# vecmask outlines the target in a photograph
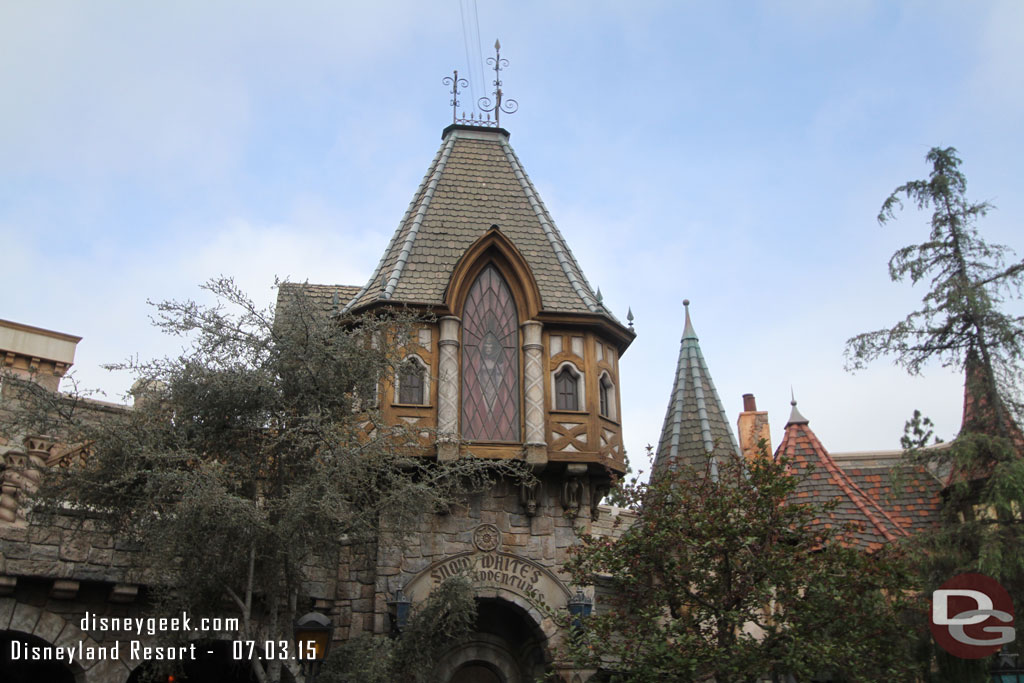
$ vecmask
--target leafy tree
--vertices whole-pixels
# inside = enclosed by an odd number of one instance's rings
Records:
[[[681,466],[646,485],[624,485],[622,494],[640,509],[639,519],[616,540],[589,536],[568,564],[577,584],[597,583],[607,588],[606,607],[592,615],[574,642],[574,655],[584,664],[604,669],[612,681],[755,681],[766,675],[779,682],[788,674],[799,680],[905,680],[914,666],[908,627],[903,618],[909,577],[899,557],[885,550],[868,555],[847,544],[846,531],[815,523],[823,510],[793,499],[800,477],[789,473],[785,459],[776,460],[765,454],[746,465],[738,456],[720,461],[717,481],[692,467]]]
[[[330,655],[317,679],[323,683],[392,683],[396,681],[411,683],[426,683],[432,680],[432,671],[447,647],[471,633],[475,624],[476,606],[469,580],[463,577],[455,577],[440,584],[412,614],[407,627],[396,638],[386,638],[364,634],[340,644]]]
[[[312,581],[333,581],[340,552],[358,558],[360,550],[397,535],[384,531],[406,528],[423,513],[444,509],[467,493],[489,486],[493,477],[513,473],[516,468],[469,458],[442,464],[424,456],[420,433],[383,423],[373,404],[379,381],[396,375],[398,352],[417,321],[400,314],[339,320],[317,309],[298,286],[288,288],[279,311],[260,309],[227,278],[205,285],[219,300],[213,307],[189,301],[159,303],[156,324],[167,332],[188,338],[189,345],[180,356],[118,365],[138,375],[135,409],[107,412],[98,420],[80,399],[25,387],[21,429],[60,436],[67,442],[89,445],[84,465],[49,472],[39,501],[57,515],[85,509],[104,518],[122,539],[135,543],[144,580],[158,595],[157,614],[186,610],[194,616],[238,616],[241,626],[232,638],[256,641],[289,640],[296,613],[306,606]],[[252,668],[259,681],[280,681],[282,662],[252,658]]]
[[[847,342],[848,369],[859,369],[881,356],[891,356],[911,374],[918,374],[927,363],[936,362],[963,370],[966,376],[964,418],[961,431],[954,441],[942,448],[928,448],[932,423],[915,410],[902,441],[908,457],[931,468],[947,481],[943,523],[935,532],[917,539],[918,564],[927,594],[957,573],[976,570],[1000,580],[1018,603],[1024,596],[1024,565],[1021,511],[1024,507],[1024,438],[1018,426],[1022,407],[1021,358],[1024,353],[1024,317],[1005,312],[1007,299],[1019,299],[1024,278],[1024,261],[1006,264],[1012,253],[1005,245],[989,245],[981,237],[976,223],[993,208],[988,202],[974,203],[966,197],[966,183],[955,148],[933,148],[925,159],[933,166],[928,179],[910,181],[898,187],[884,202],[877,220],[883,225],[892,220],[904,197],[919,209],[933,209],[928,240],[899,249],[888,262],[893,281],[929,282],[922,307],[891,328],[857,335]],[[987,680],[987,662],[957,660],[935,651],[939,666],[934,680],[955,681]]]

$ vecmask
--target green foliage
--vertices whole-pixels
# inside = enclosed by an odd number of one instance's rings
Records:
[[[848,340],[846,351],[848,369],[860,369],[881,356],[890,356],[912,374],[918,374],[926,363],[933,361],[963,369],[972,359],[977,361],[979,371],[968,378],[978,386],[973,390],[991,405],[995,428],[1002,436],[1008,436],[1008,419],[1021,416],[1019,359],[1024,355],[1024,318],[999,310],[1007,297],[1019,298],[1024,278],[1024,260],[1006,266],[1006,259],[1013,254],[1006,246],[989,244],[980,237],[976,223],[993,208],[988,202],[973,203],[966,198],[966,178],[959,169],[961,162],[954,148],[932,148],[925,159],[933,166],[928,179],[910,181],[898,187],[884,202],[877,219],[882,225],[895,218],[895,211],[903,206],[901,196],[912,202],[919,209],[933,209],[928,240],[899,249],[889,261],[889,276],[895,281],[909,279],[913,285],[928,279],[930,288],[923,298],[922,307],[891,328],[860,334]]]
[[[1024,507],[1024,439],[1018,427],[1022,407],[1021,358],[1024,354],[1024,318],[1003,311],[1008,300],[1020,298],[1024,275],[1024,261],[1006,264],[1012,253],[1006,246],[989,244],[981,238],[976,223],[993,207],[986,202],[974,203],[966,198],[966,178],[959,169],[961,162],[953,148],[933,148],[925,158],[933,166],[928,178],[903,183],[883,203],[878,219],[883,225],[894,218],[905,197],[919,209],[933,209],[928,240],[899,249],[888,262],[892,280],[929,281],[922,307],[891,328],[858,335],[847,341],[848,369],[858,369],[882,355],[890,355],[913,375],[933,360],[966,371],[964,423],[955,441],[940,447],[930,444],[932,423],[915,410],[902,441],[908,460],[936,472],[947,485],[943,500],[943,522],[939,528],[914,540],[915,563],[925,595],[956,574],[973,570],[989,575],[1004,585],[1018,604],[1024,597],[1024,566],[1021,512]],[[921,646],[922,659],[938,666],[927,666],[930,681],[986,681],[986,661],[965,661],[945,655],[925,636]]]
[[[639,520],[617,540],[590,536],[568,563],[575,582],[607,587],[607,607],[591,617],[572,650],[579,663],[609,670],[612,680],[637,681],[757,680],[764,674],[780,680],[788,674],[805,681],[827,673],[839,680],[906,680],[913,670],[912,640],[905,618],[910,577],[898,553],[887,549],[869,555],[849,545],[849,531],[817,524],[823,509],[793,499],[799,479],[788,472],[787,463],[764,454],[747,465],[739,457],[720,461],[717,481],[684,465],[647,485],[628,485],[621,491],[640,512]]]
[[[382,422],[374,404],[378,383],[394,378],[401,348],[417,321],[402,313],[340,320],[321,311],[295,287],[287,288],[279,311],[258,309],[230,280],[220,279],[205,286],[220,302],[209,308],[190,301],[158,303],[158,326],[189,341],[179,357],[119,365],[139,376],[134,410],[105,411],[99,418],[81,400],[37,391],[23,393],[23,415],[68,443],[88,444],[86,465],[50,472],[37,502],[36,515],[82,510],[105,519],[122,538],[137,543],[140,579],[157,590],[163,612],[185,609],[196,616],[240,616],[242,624],[238,639],[289,640],[297,605],[305,601],[311,581],[332,581],[340,555],[381,541],[383,530],[408,528],[426,512],[439,510],[491,484],[494,477],[516,474],[514,466],[471,459],[442,464],[429,457],[420,433]],[[278,680],[280,663],[252,662],[259,680]]]
[[[331,652],[317,680],[323,683],[392,683],[396,681],[411,683],[428,683],[433,681],[431,674],[445,649],[471,633],[476,620],[476,607],[470,582],[465,577],[456,577],[441,583],[411,615],[408,626],[396,637],[363,635],[345,642]]]

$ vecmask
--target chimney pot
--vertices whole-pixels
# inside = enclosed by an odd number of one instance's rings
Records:
[[[753,394],[748,393],[743,395],[743,408],[744,412],[752,412],[757,410],[755,398]]]

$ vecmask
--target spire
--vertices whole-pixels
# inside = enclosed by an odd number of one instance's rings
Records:
[[[690,301],[684,298],[683,303],[685,311],[685,322],[683,335],[682,339],[692,339],[696,341],[698,339],[692,325],[689,310]]]
[[[793,493],[795,501],[819,504],[835,502],[835,509],[823,511],[820,519],[815,520],[815,524],[826,528],[851,523],[857,527],[852,536],[853,544],[868,550],[874,550],[887,543],[909,535],[905,527],[875,499],[861,488],[849,474],[838,465],[810,428],[808,420],[797,411],[795,397],[791,402],[793,409],[785,428],[784,435],[774,457],[785,456],[793,473],[802,477]]]
[[[729,454],[739,455],[739,449],[724,408],[710,375],[689,316],[689,300],[684,300],[685,322],[678,361],[669,403],[653,467],[654,476],[685,461],[702,472],[706,467],[712,477],[717,477],[717,458]]]
[[[801,414],[797,407],[797,403],[795,399],[795,395],[791,386],[791,413],[785,427],[795,424],[809,425],[809,420]]]

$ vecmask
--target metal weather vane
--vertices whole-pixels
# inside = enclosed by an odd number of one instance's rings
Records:
[[[454,70],[452,76],[447,76],[442,79],[442,83],[450,88],[453,124],[460,124],[484,127],[499,127],[500,113],[512,114],[518,110],[518,102],[513,99],[505,99],[501,86],[500,71],[509,65],[508,60],[500,57],[500,42],[496,40],[495,44],[496,56],[487,59],[487,63],[493,67],[495,75],[493,83],[495,89],[493,93],[494,99],[486,96],[479,98],[477,103],[480,113],[470,112],[469,116],[463,111],[461,117],[457,115],[457,109],[460,104],[459,95],[469,84],[467,80],[458,76],[458,71]],[[493,111],[494,117],[493,121],[490,115]]]
[[[457,123],[457,108],[460,103],[458,98],[459,94],[459,88],[464,88],[468,87],[468,80],[458,78],[458,71],[454,69],[452,77],[446,77],[442,80],[443,84],[451,86],[451,90],[452,98],[450,102],[453,112],[453,123]]]
[[[496,51],[495,57],[487,59],[487,63],[493,66],[495,74],[493,84],[495,88],[493,105],[491,98],[484,96],[479,99],[477,104],[480,110],[486,113],[493,112],[495,119],[495,126],[500,126],[500,112],[511,114],[516,112],[518,108],[517,100],[511,99],[503,101],[502,82],[500,78],[500,71],[509,64],[508,60],[500,57],[500,41],[496,40],[494,47]]]

